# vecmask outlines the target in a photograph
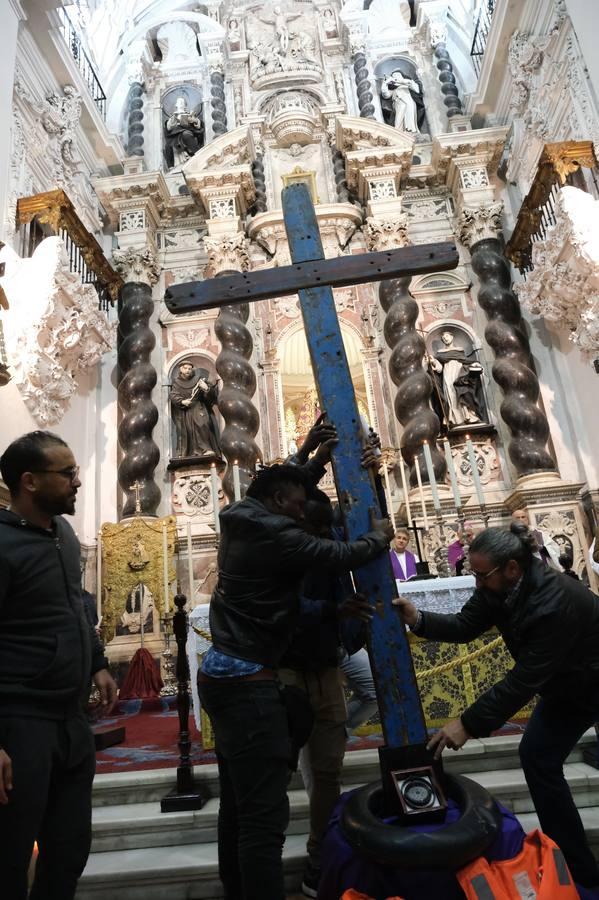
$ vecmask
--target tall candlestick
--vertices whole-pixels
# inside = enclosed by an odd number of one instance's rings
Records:
[[[449,474],[456,510],[460,511],[462,504],[462,500],[459,490],[455,468],[451,451],[451,446],[448,439],[444,439],[444,447],[446,463]]]
[[[469,435],[466,435],[466,443],[469,460],[472,472],[473,480],[479,504],[482,507],[486,506],[476,458],[473,445]]]
[[[406,515],[408,527],[412,527],[412,518],[407,486],[405,470],[402,456],[400,450],[399,457],[399,463],[402,485],[404,496],[404,501],[406,509]]]
[[[424,456],[429,482],[431,488],[434,507],[437,512],[441,512],[441,505],[435,476],[430,447],[427,440],[423,441]]]
[[[98,619],[100,620],[102,615],[102,603],[101,599],[102,583],[102,540],[101,531],[99,531],[97,538],[97,572],[96,595],[96,606]]]
[[[414,457],[414,460],[419,491],[422,509],[423,519],[423,527],[427,530],[429,526],[426,505],[421,476],[421,472],[418,457]]]
[[[236,459],[233,463],[233,480],[234,496],[234,500],[237,501],[241,500],[240,475],[238,462]]]
[[[384,462],[383,467],[383,472],[385,485],[385,489],[387,500],[387,505],[389,514],[394,532],[395,532],[396,528],[396,522],[393,509],[390,485],[387,465]]]
[[[167,526],[163,522],[162,531],[163,553],[163,580],[164,602],[164,612],[168,614],[170,607],[168,565],[168,543]]]
[[[191,525],[188,522],[187,527],[187,542],[188,564],[189,601],[190,606],[188,608],[193,609],[194,587],[193,566],[192,543]]]
[[[215,464],[213,463],[210,468],[211,472],[211,494],[215,518],[215,533],[220,535],[219,504],[219,480]]]

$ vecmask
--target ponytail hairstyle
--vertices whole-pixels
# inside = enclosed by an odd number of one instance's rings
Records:
[[[515,560],[525,572],[531,567],[533,555],[537,548],[535,540],[527,526],[517,523],[513,523],[508,530],[496,527],[487,529],[475,537],[469,548],[470,553],[476,553],[486,556],[495,566],[504,567],[509,560]]]

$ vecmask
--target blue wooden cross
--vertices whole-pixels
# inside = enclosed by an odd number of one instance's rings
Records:
[[[348,539],[353,540],[369,530],[369,509],[379,510],[372,477],[360,464],[364,438],[334,302],[331,285],[363,282],[455,268],[459,262],[455,246],[450,243],[410,247],[379,253],[325,260],[315,212],[307,187],[300,183],[283,189],[284,219],[293,265],[285,268],[229,275],[209,281],[172,287],[165,296],[166,305],[174,313],[298,292],[307,340],[321,407],[336,426],[339,442],[333,457],[333,470]],[[368,597],[374,611],[369,640],[369,650],[386,748],[391,754],[393,767],[399,757],[393,751],[408,750],[401,757],[405,763],[421,761],[427,732],[405,628],[392,602],[397,593],[389,557],[385,555],[354,572],[357,589]]]

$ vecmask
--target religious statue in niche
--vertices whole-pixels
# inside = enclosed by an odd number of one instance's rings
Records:
[[[305,18],[299,23],[294,31],[290,30],[289,23],[303,17],[303,11],[290,12],[281,4],[275,4],[271,9],[271,15],[260,15],[261,10],[252,14],[257,21],[252,23],[248,20],[247,35],[258,35],[260,37],[248,39],[248,47],[251,52],[250,74],[253,80],[291,70],[306,69],[320,73],[321,69],[316,60],[314,33]],[[270,26],[271,33],[265,35],[263,27],[257,23]]]
[[[482,382],[483,370],[470,340],[465,333],[459,332],[459,338],[452,330],[446,328],[441,332],[440,341],[433,341],[432,352],[427,355],[428,370],[434,382],[433,405],[445,429],[488,423]]]
[[[322,22],[325,35],[328,40],[338,36],[337,24],[335,14],[333,9],[327,6],[322,13]]]
[[[141,581],[128,594],[124,611],[116,627],[115,635],[120,636],[140,634],[143,626],[144,634],[153,633],[153,618],[154,602],[152,593]]]
[[[228,20],[227,39],[230,51],[236,51],[241,49],[241,31],[239,22],[235,17]]]
[[[414,133],[419,132],[418,113],[418,105],[416,99],[420,94],[420,87],[417,81],[404,75],[401,70],[397,69],[384,78],[381,88],[382,108],[387,110],[390,124],[399,130]]]
[[[208,370],[203,368],[195,368],[191,361],[183,361],[179,366],[177,374],[173,377],[170,395],[172,414],[176,432],[176,449],[175,456],[179,458],[198,457],[205,459],[222,459],[219,425],[214,410],[218,396],[217,381],[211,383]]]
[[[266,18],[258,16],[259,20],[265,24],[270,25],[274,25],[275,34],[279,47],[279,51],[282,56],[286,56],[289,46],[290,36],[288,23],[300,17],[301,13],[292,14],[284,12],[281,6],[277,4],[272,7],[272,17]]]
[[[175,101],[173,112],[166,119],[164,127],[165,143],[165,157],[168,167],[172,168],[176,165],[182,165],[198,151],[202,145],[203,125],[198,115],[190,111],[187,100],[184,96],[178,96]]]

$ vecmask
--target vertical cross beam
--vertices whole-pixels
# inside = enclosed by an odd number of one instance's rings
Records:
[[[359,465],[364,439],[331,287],[324,285],[299,290],[299,298],[310,356],[321,405],[337,428],[339,443],[333,457],[333,469],[348,539],[353,540],[369,530],[369,508],[379,509],[371,475]],[[405,628],[391,601],[397,594],[389,557],[385,555],[354,572],[357,589],[368,597],[374,611],[369,638],[369,653],[373,671],[384,738],[389,749],[426,744],[427,732]],[[283,190],[284,220],[293,263],[322,260],[324,255],[314,208],[306,186],[297,183]]]

